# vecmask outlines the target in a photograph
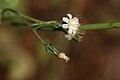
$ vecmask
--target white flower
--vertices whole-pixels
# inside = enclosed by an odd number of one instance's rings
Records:
[[[63,23],[62,28],[68,29],[68,34],[70,34],[70,37],[72,33],[72,36],[76,34],[76,32],[79,28],[80,25],[79,20],[77,17],[72,18],[72,15],[71,14],[67,14],[68,18],[66,17],[62,17],[64,18],[62,20],[67,23],[65,24],[64,25]]]
[[[66,36],[65,34],[65,38],[67,38],[69,40],[75,39],[74,40],[79,42],[82,41],[82,37],[83,39],[82,35],[84,35],[84,31],[83,31],[79,29],[80,25],[79,20],[77,17],[73,17],[73,19],[71,14],[67,14],[68,17],[62,17],[64,18],[62,20],[67,23],[65,24],[64,25],[63,23],[62,28],[67,29],[68,29]]]

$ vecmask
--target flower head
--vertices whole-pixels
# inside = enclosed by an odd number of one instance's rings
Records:
[[[81,41],[83,37],[82,36],[84,33],[85,32],[79,29],[80,25],[79,20],[77,17],[73,17],[73,19],[71,14],[67,14],[68,17],[62,17],[64,18],[62,20],[67,23],[65,24],[64,25],[63,23],[62,28],[67,29],[68,29],[67,34],[66,33],[65,38],[69,39],[67,40],[72,40],[73,39],[79,42]],[[65,29],[65,31],[66,31],[66,30]]]
[[[77,17],[73,17],[73,19],[71,14],[67,14],[68,18],[67,17],[63,17],[63,19],[62,20],[67,23],[65,24],[64,25],[63,23],[62,28],[67,29],[68,29],[68,34],[69,34],[72,35],[70,34],[75,35],[76,33],[76,32],[79,28],[78,27],[80,26],[79,19]]]

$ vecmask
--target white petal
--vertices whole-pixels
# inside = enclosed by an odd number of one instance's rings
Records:
[[[79,29],[79,25],[73,24],[75,25],[70,25],[69,28],[73,30],[78,30]]]
[[[62,20],[67,23],[68,23],[69,19],[67,17],[63,17],[63,19]]]
[[[62,28],[69,28],[68,25],[69,24],[64,24],[63,23]]]
[[[69,29],[68,32],[68,34],[72,34],[72,29]]]
[[[74,30],[78,30],[78,28],[79,26],[75,24],[71,24],[70,26],[69,24],[69,29]]]
[[[71,20],[71,24],[80,24],[79,21],[80,20],[76,17],[75,17]]]
[[[67,14],[70,20],[72,19],[72,15],[71,14]]]

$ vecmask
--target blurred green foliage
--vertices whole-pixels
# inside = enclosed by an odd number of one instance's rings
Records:
[[[5,9],[5,8],[9,8],[16,9],[18,6],[20,0],[0,0],[0,8]]]

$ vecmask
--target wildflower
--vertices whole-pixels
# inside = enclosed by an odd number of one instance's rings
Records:
[[[70,37],[72,33],[72,36],[76,34],[76,32],[79,28],[80,25],[79,20],[77,17],[72,18],[72,15],[71,14],[67,14],[68,18],[66,17],[62,17],[64,18],[62,20],[67,23],[65,24],[64,25],[63,23],[62,28],[67,29],[68,29],[68,34],[70,34]]]

